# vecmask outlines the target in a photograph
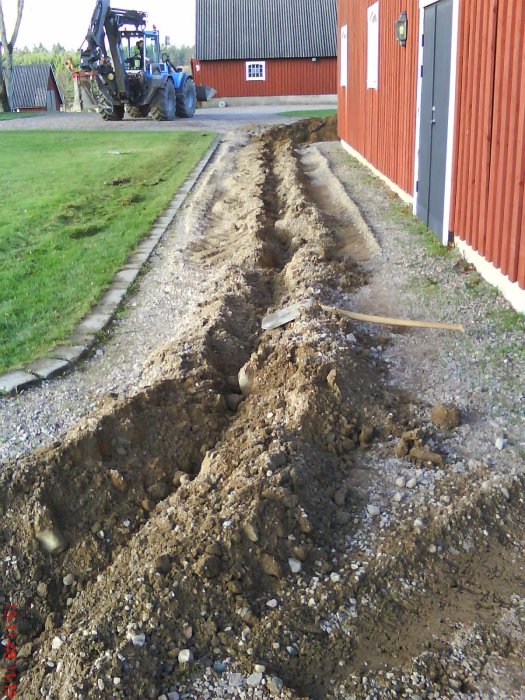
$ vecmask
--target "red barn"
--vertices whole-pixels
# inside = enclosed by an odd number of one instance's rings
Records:
[[[516,0],[339,0],[339,52],[338,81],[339,133],[343,146],[381,176],[413,207],[414,213],[432,229],[443,243],[453,241],[486,278],[498,286],[516,308],[525,312],[525,209],[524,205],[525,157],[525,2]]]
[[[196,83],[214,86],[218,97],[243,97],[335,94],[337,89],[337,0],[197,0],[196,7]]]

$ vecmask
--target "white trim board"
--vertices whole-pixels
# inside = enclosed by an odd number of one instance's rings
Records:
[[[459,29],[459,0],[452,0],[453,5],[451,51],[451,65],[447,144],[447,150],[444,203],[443,220],[441,232],[436,232],[441,238],[441,242],[446,246],[449,241],[449,225],[451,212],[452,190],[454,145],[455,135],[454,131],[455,123],[458,41]],[[418,45],[417,97],[415,147],[413,212],[416,216],[417,204],[417,194],[416,189],[419,176],[419,152],[422,80],[421,71],[423,60],[423,50],[422,41],[424,26],[424,9],[440,0],[419,0],[419,22]]]
[[[490,284],[498,289],[514,308],[518,312],[525,314],[525,290],[520,288],[517,282],[512,283],[506,276],[491,263],[489,262],[464,241],[456,237],[455,242],[456,248],[465,259],[474,266],[481,276]]]
[[[393,190],[402,200],[411,205],[413,202],[413,197],[402,189],[368,161],[365,157],[341,138],[341,144],[344,150],[366,167],[377,177],[387,184],[389,188]]]

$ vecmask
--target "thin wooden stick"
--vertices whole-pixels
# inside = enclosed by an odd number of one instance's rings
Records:
[[[415,327],[441,329],[464,332],[464,326],[457,324],[450,324],[438,322],[432,322],[376,316],[349,311],[336,307],[320,304],[322,309],[329,312],[335,312],[341,315],[360,321],[368,322],[386,325],[390,325],[408,327]]]

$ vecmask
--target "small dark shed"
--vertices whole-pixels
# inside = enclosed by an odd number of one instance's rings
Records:
[[[13,100],[12,109],[22,111],[59,111],[63,103],[63,98],[57,82],[53,68],[51,64],[37,64],[33,65],[13,65]]]
[[[196,66],[198,83],[212,85],[217,91],[217,97],[238,97],[336,94],[337,88],[337,0],[227,0],[196,0]]]

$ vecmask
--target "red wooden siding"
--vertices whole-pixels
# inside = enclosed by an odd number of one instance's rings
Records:
[[[525,159],[525,11],[523,0],[473,0],[460,3],[460,18],[455,154],[451,230],[494,265],[513,282],[517,281],[525,289],[525,212],[524,203]]]
[[[379,0],[379,73],[378,90],[366,88],[367,54],[367,9],[372,4],[371,0],[339,0],[339,27],[348,25],[348,88],[339,88],[339,136],[405,192],[413,194],[416,109],[419,17],[417,0]],[[406,47],[400,47],[395,38],[395,21],[404,9],[408,14],[408,40]],[[341,80],[338,72],[338,86]]]
[[[206,84],[216,89],[218,97],[275,96],[286,95],[319,95],[336,93],[336,58],[319,58],[315,61],[308,59],[272,59],[266,61],[266,81],[246,81],[246,60],[205,61],[197,61],[201,68],[197,80],[199,84]]]

